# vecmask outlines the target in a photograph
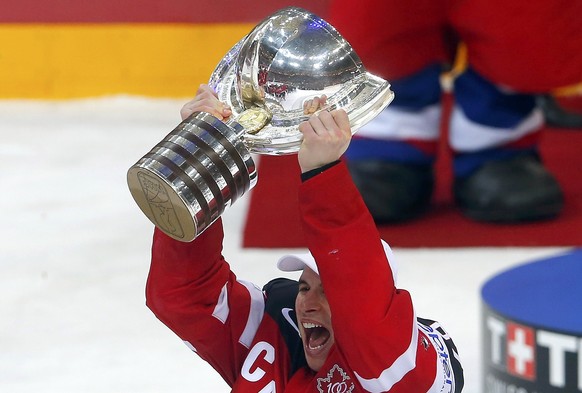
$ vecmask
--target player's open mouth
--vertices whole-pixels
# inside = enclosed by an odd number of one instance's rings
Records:
[[[303,322],[302,324],[306,336],[305,341],[306,345],[310,351],[314,351],[316,352],[324,347],[329,340],[331,336],[329,330],[321,325],[315,323],[307,322]]]

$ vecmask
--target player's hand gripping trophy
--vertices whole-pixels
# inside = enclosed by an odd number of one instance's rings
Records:
[[[256,184],[257,174],[252,153],[275,155],[297,153],[303,137],[297,128],[314,110],[342,108],[346,111],[354,132],[384,109],[394,97],[388,82],[367,72],[361,61],[349,44],[334,28],[321,18],[305,10],[293,7],[282,10],[265,19],[229,51],[213,72],[209,84],[217,93],[220,100],[230,106],[233,112],[229,119],[222,121],[207,113],[195,112],[181,123],[148,153],[129,169],[127,176],[131,194],[145,215],[160,229],[168,235],[180,241],[192,241],[220,216],[227,208]]]

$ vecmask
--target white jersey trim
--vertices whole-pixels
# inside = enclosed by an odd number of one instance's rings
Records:
[[[246,287],[250,295],[251,301],[249,313],[246,325],[239,339],[239,343],[248,348],[249,348],[261,322],[264,314],[265,303],[263,293],[257,286],[252,283],[242,280],[238,280],[239,283]]]
[[[228,298],[227,283],[222,288],[216,305],[213,312],[212,316],[219,320],[224,324],[228,318],[229,312]]]
[[[364,389],[372,393],[378,393],[388,391],[397,383],[409,372],[415,368],[416,364],[416,358],[418,338],[418,328],[416,322],[416,316],[413,314],[412,325],[412,335],[410,343],[408,347],[394,362],[391,366],[382,371],[378,377],[369,379],[364,378],[354,371],[356,377]]]
[[[196,353],[197,351],[196,349],[189,341],[183,340],[184,344],[191,350]]]
[[[248,290],[250,298],[250,307],[246,324],[244,329],[239,339],[239,343],[248,348],[249,348],[257,331],[264,314],[264,309],[265,305],[263,293],[255,284],[242,280],[237,280],[237,282],[244,286]],[[212,314],[213,317],[225,324],[228,318],[230,311],[228,300],[227,282],[222,288],[216,305]]]

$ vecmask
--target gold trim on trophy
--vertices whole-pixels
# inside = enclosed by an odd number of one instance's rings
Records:
[[[246,110],[239,115],[235,120],[238,123],[244,128],[245,132],[251,134],[255,134],[268,124],[272,118],[272,113],[265,108],[257,107],[253,107]]]

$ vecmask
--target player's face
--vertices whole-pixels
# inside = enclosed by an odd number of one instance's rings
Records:
[[[299,328],[303,343],[306,359],[310,368],[315,371],[319,371],[323,365],[334,342],[334,336],[331,321],[331,311],[323,290],[322,284],[319,275],[312,270],[306,267],[301,276],[299,282],[299,291],[296,300],[296,310]]]

